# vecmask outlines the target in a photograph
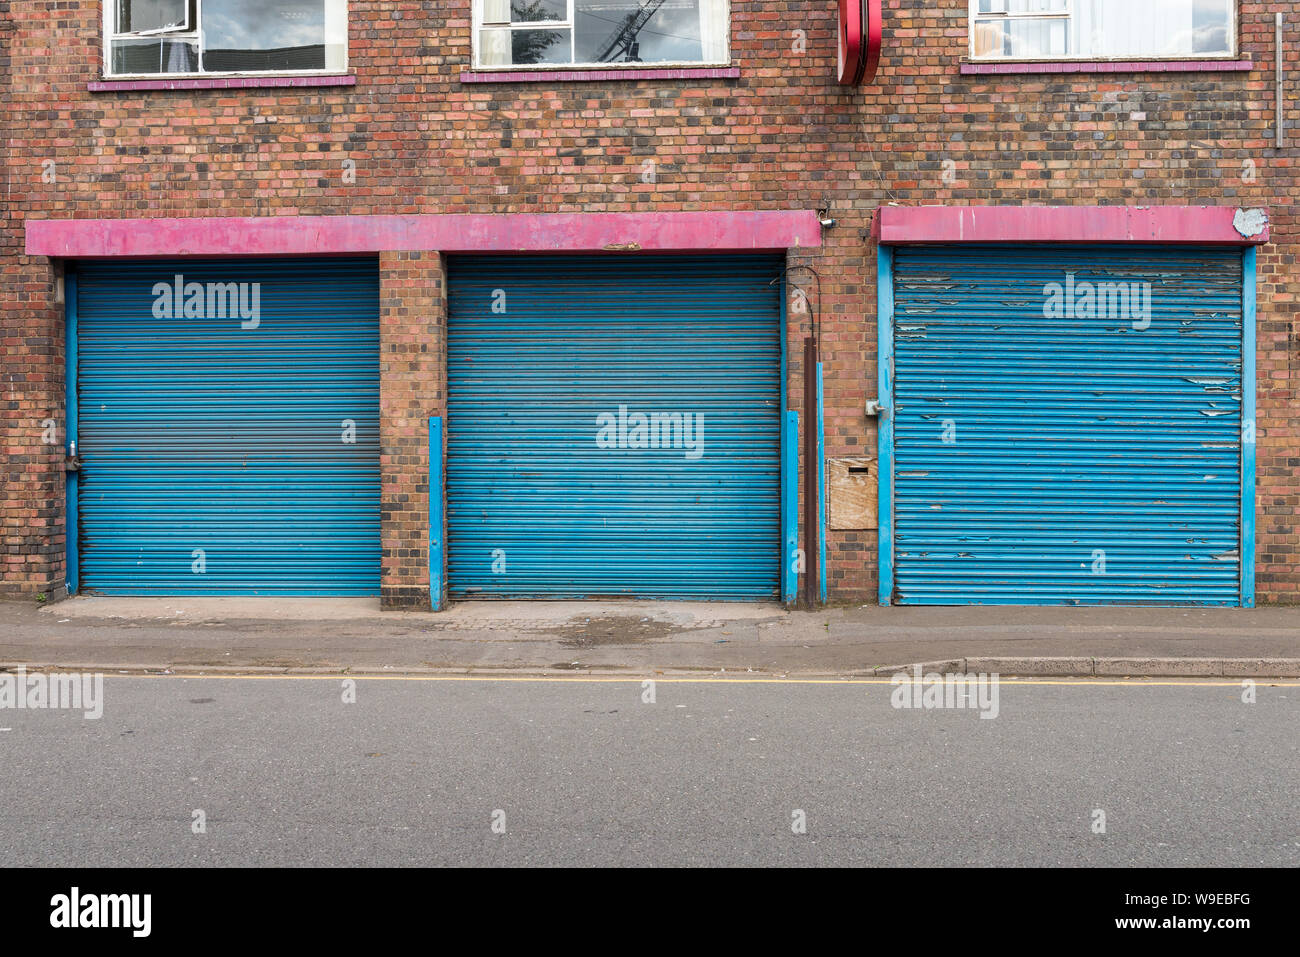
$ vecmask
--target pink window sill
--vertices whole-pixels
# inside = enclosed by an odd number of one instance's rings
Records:
[[[217,77],[191,75],[173,78],[128,79],[92,81],[88,85],[88,91],[94,92],[212,89],[335,87],[356,86],[356,75],[324,75]]]
[[[740,78],[739,67],[713,67],[709,68],[668,68],[592,69],[517,71],[465,71],[460,74],[460,82],[465,83],[514,83],[651,80],[732,79]]]
[[[1251,60],[1128,60],[1122,61],[995,62],[961,62],[960,72],[964,75],[1036,74],[1095,73],[1221,72],[1248,72],[1255,66]]]

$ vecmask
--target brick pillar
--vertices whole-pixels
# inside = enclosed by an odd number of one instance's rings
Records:
[[[63,307],[54,300],[60,272],[45,260],[19,256],[21,230],[14,218],[0,223],[0,317],[3,321],[3,370],[0,374],[0,453],[6,465],[0,501],[0,596],[29,597],[44,594],[56,599],[64,594],[64,449],[67,436],[64,403],[64,354]]]
[[[428,556],[429,489],[428,417],[445,415],[445,359],[446,297],[442,258],[437,252],[385,252],[380,255],[380,344],[381,530],[382,546],[381,605],[385,608],[430,608]]]

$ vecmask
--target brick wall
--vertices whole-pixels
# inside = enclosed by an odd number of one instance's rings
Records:
[[[821,321],[829,456],[875,453],[874,430],[861,413],[875,386],[875,252],[869,237],[871,210],[883,204],[1209,204],[1271,207],[1274,242],[1260,251],[1258,589],[1260,600],[1296,600],[1298,588],[1296,362],[1288,350],[1294,331],[1295,148],[1272,149],[1274,10],[1288,12],[1287,70],[1297,73],[1300,2],[1240,2],[1241,52],[1259,65],[1248,73],[962,76],[967,0],[886,0],[885,51],[875,84],[848,92],[835,85],[835,4],[734,0],[731,45],[739,80],[673,80],[475,85],[458,80],[470,63],[470,0],[378,0],[351,3],[349,43],[355,88],[88,93],[86,84],[100,75],[100,3],[87,0],[0,0],[10,64],[4,159],[7,203],[3,221],[4,445],[9,465],[0,517],[0,552],[6,588],[31,594],[62,581],[61,466],[57,450],[40,445],[38,421],[49,413],[62,420],[61,331],[48,263],[19,256],[24,217],[67,217],[826,208],[837,221],[820,250],[800,250],[789,262],[816,268],[821,286],[796,270],[790,280],[808,288]],[[418,376],[430,377],[422,396],[442,395],[439,362],[399,350],[383,357],[402,377],[385,388],[385,455],[397,468],[384,487],[384,510],[402,517],[383,543],[392,603],[415,600],[423,571],[413,524],[419,521],[415,422],[430,410],[416,399]],[[833,599],[872,600],[875,593],[875,533],[834,532],[829,550]],[[407,281],[433,266],[416,258],[384,257],[385,330],[409,330],[427,304]],[[800,328],[789,330],[791,402],[801,402]],[[55,182],[41,181],[45,160],[54,161]],[[1284,103],[1290,123],[1298,115],[1293,91]]]
[[[381,390],[380,401],[381,457],[382,600],[384,607],[429,608],[428,528],[429,516],[429,417],[445,415],[444,347],[445,337],[445,282],[439,253],[391,252],[380,256],[380,287]]]

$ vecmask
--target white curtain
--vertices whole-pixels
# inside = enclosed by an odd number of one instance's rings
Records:
[[[160,52],[165,56],[165,63],[160,64],[160,72],[167,73],[186,73],[191,71],[191,63],[192,49],[190,41],[182,40],[162,40]]]
[[[324,19],[325,69],[339,71],[346,69],[347,49],[347,0],[325,0]]]
[[[511,31],[507,29],[481,29],[479,33],[478,54],[478,64],[484,66],[503,66],[510,65],[512,61],[512,44]],[[477,10],[481,12],[481,24],[508,24],[511,19],[510,0],[475,0]]]
[[[702,56],[705,63],[728,63],[728,50],[730,27],[729,0],[700,0]]]
[[[1075,36],[1072,43],[1074,55],[1088,57],[1141,57],[1148,56],[1171,57],[1211,53],[1228,54],[1228,48],[1205,49],[1206,31],[1224,27],[1231,4],[1223,0],[1218,3],[1190,0],[1075,0]],[[1202,16],[1211,15],[1198,23],[1195,15],[1197,6],[1202,7]],[[1198,44],[1198,27],[1202,38]]]

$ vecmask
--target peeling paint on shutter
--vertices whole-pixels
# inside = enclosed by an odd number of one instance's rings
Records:
[[[374,595],[380,590],[378,274],[374,259],[194,261],[79,264],[77,271],[80,489],[81,588],[119,595]],[[219,315],[204,299],[204,316],[157,317],[155,283],[174,284],[178,274],[187,283],[258,283],[258,319]],[[345,441],[346,419],[355,424],[355,441]]]
[[[544,597],[777,598],[779,570],[781,359],[779,257],[657,257],[454,257],[449,268],[447,504],[450,594],[454,597]],[[633,413],[703,417],[703,446],[699,456],[673,440],[653,449],[598,446],[602,424],[614,420],[614,439],[631,432]]]
[[[895,600],[904,604],[1238,604],[1240,600],[1242,349],[1242,253],[1236,249],[1172,247],[938,247],[898,247],[894,254],[895,333]],[[1127,310],[1117,287],[1102,284],[1139,284]],[[1150,289],[1150,314],[1144,314],[1143,289]],[[1094,293],[1091,315],[1084,293]]]

